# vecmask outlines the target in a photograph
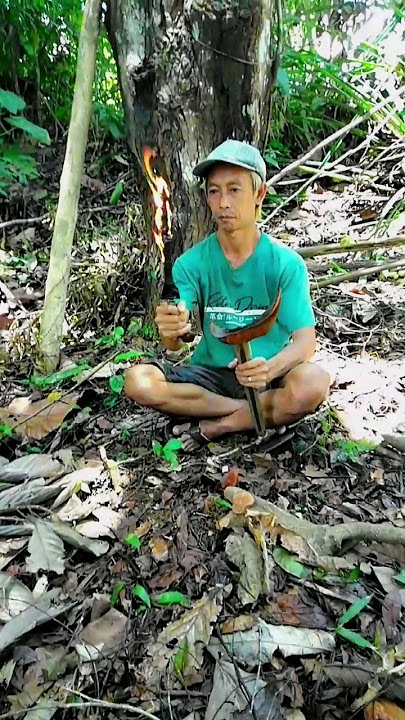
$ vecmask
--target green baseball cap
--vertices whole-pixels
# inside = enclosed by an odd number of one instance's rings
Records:
[[[205,177],[212,165],[218,162],[223,162],[242,167],[255,172],[260,176],[264,183],[266,179],[266,165],[258,149],[245,142],[229,139],[216,147],[206,158],[193,169],[193,174],[198,177]]]

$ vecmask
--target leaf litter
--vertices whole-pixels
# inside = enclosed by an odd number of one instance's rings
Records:
[[[333,527],[358,521],[404,528],[402,501],[405,401],[403,359],[405,306],[400,276],[344,284],[313,293],[322,360],[338,374],[329,404],[285,434],[268,439],[261,447],[245,436],[225,440],[186,459],[176,439],[168,440],[167,417],[134,407],[122,397],[123,370],[145,353],[156,351],[152,342],[111,329],[94,347],[99,369],[85,368],[82,350],[71,345],[70,367],[81,370],[62,377],[66,395],[59,390],[61,375],[31,384],[35,391],[21,398],[21,384],[0,380],[6,401],[0,411],[3,442],[0,463],[0,598],[1,706],[15,712],[25,711],[29,720],[46,720],[56,714],[57,705],[66,701],[66,686],[106,699],[131,701],[165,719],[272,718],[341,720],[363,706],[366,720],[401,717],[405,696],[401,666],[405,658],[403,611],[405,546],[361,540],[333,546],[333,553],[320,553],[315,538],[280,525],[274,515],[255,509],[259,497],[303,522]],[[304,249],[308,244],[308,227],[321,234],[320,242],[336,241],[344,212],[347,227],[358,212],[356,195],[320,186],[303,201],[296,217],[287,212],[269,230],[281,240],[285,232],[291,245]],[[309,266],[312,280],[331,271],[321,255]],[[385,202],[368,207],[366,190],[360,212],[374,222]],[[354,256],[337,255],[333,262],[349,265]],[[366,239],[362,227],[355,230],[358,240]],[[241,488],[234,501],[225,493]]]

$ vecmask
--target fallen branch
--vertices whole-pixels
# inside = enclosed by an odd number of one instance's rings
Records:
[[[317,152],[349,132],[355,127],[371,117],[391,102],[399,98],[403,94],[404,90],[389,96],[371,108],[368,112],[361,116],[354,119],[346,125],[327,137],[310,150],[302,157],[294,161],[287,166],[267,181],[267,187],[273,187],[282,178],[303,164]]]
[[[341,243],[333,243],[322,245],[314,245],[296,249],[296,252],[304,258],[315,257],[330,254],[341,254],[355,252],[361,252],[381,247],[391,248],[405,244],[405,235],[380,238],[376,240],[368,240],[357,242],[354,240]]]
[[[348,273],[335,275],[330,277],[321,278],[310,283],[311,289],[322,288],[328,286],[341,284],[343,282],[350,282],[359,278],[367,276],[371,274],[377,274],[386,270],[391,270],[396,268],[405,267],[405,257],[400,259],[385,263],[380,263],[371,267],[359,269]]]
[[[14,219],[0,223],[0,230],[17,225],[25,225],[34,224],[38,222],[41,222],[46,219],[49,219],[50,215],[49,213],[46,213],[41,216],[31,218],[19,219]]]
[[[355,521],[333,526],[322,524],[318,525],[293,515],[287,511],[259,497],[249,493],[253,501],[251,505],[245,508],[243,515],[247,518],[252,518],[265,515],[271,516],[273,525],[303,538],[314,553],[318,556],[332,556],[338,553],[345,541],[362,541],[405,545],[405,529],[386,522],[375,524]],[[238,494],[249,495],[237,487],[227,487],[224,492],[226,498],[234,503]]]

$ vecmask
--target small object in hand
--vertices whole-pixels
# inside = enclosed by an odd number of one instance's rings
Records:
[[[221,480],[221,485],[222,489],[229,487],[233,487],[238,485],[238,481],[239,477],[238,468],[235,466],[230,469],[227,473],[225,473]]]

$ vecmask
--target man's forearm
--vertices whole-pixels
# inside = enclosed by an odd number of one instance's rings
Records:
[[[309,361],[314,354],[315,348],[313,344],[309,342],[292,341],[292,343],[284,348],[276,355],[268,361],[269,382],[275,378],[284,376],[288,372],[301,363]]]

